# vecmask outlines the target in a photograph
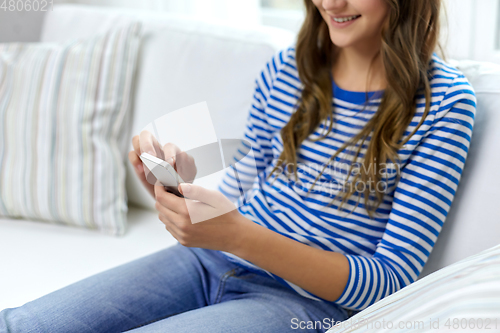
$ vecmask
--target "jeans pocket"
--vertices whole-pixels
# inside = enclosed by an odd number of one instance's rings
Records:
[[[252,278],[256,276],[256,274],[247,270],[243,268],[236,268],[234,273],[233,277],[240,279],[248,279]]]

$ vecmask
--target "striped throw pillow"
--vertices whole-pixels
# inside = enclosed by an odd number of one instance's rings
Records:
[[[101,230],[105,234],[120,235],[125,234],[127,209],[125,183],[125,162],[130,126],[131,95],[140,39],[140,23],[133,23],[85,40],[76,40],[61,44],[0,44],[0,216],[44,221]]]

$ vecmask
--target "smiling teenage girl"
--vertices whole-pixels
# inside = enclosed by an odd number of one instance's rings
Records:
[[[251,143],[257,165],[257,174],[248,172],[242,162],[239,172],[247,200],[239,209],[201,223],[192,224],[189,215],[224,209],[241,194],[236,180],[228,172],[217,193],[188,183],[180,186],[184,195],[197,201],[181,199],[147,183],[138,155],[144,151],[155,154],[154,140],[134,137],[134,150],[129,156],[144,184],[156,199],[160,219],[181,244],[84,280],[16,309],[5,310],[0,316],[0,329],[44,331],[121,331],[135,328],[139,331],[192,332],[250,331],[255,332],[282,332],[301,327],[306,331],[323,332],[335,321],[347,320],[349,310],[361,310],[416,280],[432,250],[453,200],[467,155],[475,112],[475,98],[471,87],[462,74],[442,61],[434,52],[438,35],[440,0],[306,0],[307,15],[296,45],[275,55],[257,78],[253,103],[249,113],[245,137]],[[181,152],[170,143],[162,151],[167,158]]]

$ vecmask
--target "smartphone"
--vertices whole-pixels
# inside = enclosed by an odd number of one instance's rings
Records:
[[[179,192],[178,187],[179,183],[185,183],[175,170],[174,167],[167,162],[154,156],[147,153],[142,153],[140,158],[145,166],[147,167],[160,183],[164,186],[167,191],[172,193],[180,197],[184,196]]]

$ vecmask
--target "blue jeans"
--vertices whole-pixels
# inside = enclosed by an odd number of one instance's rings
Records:
[[[251,272],[226,260],[220,252],[197,248],[190,248],[176,245],[163,250],[82,280],[17,308],[9,308],[0,312],[0,332],[66,332],[121,332],[131,330],[135,332],[284,332],[292,331],[307,332],[325,332],[332,322],[342,321],[348,318],[347,311],[342,307],[309,299],[299,295],[270,277]]]

